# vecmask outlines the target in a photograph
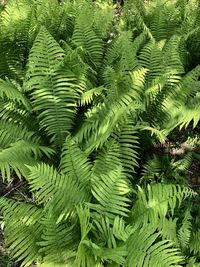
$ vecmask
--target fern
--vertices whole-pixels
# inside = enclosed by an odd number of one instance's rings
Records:
[[[114,154],[117,149],[117,146],[114,142],[106,153],[106,156],[103,152],[102,154],[96,161],[94,166],[93,175],[91,182],[92,189],[92,193],[96,200],[97,200],[97,204],[92,204],[91,207],[105,215],[112,218],[114,214],[119,214],[123,216],[127,216],[128,208],[127,210],[129,200],[126,196],[130,190],[127,181],[123,177],[122,168],[120,168],[120,162],[118,158]],[[104,164],[109,164],[110,157],[112,160],[112,166],[109,166],[106,172],[101,174],[100,170]]]
[[[64,141],[69,131],[72,127],[72,122],[76,112],[76,102],[78,98],[78,88],[76,78],[70,70],[67,72],[62,65],[62,61],[64,54],[60,47],[43,27],[38,35],[30,54],[29,61],[29,68],[27,76],[27,90],[31,90],[32,93],[33,105],[34,110],[39,113],[38,117],[41,129],[45,129],[47,133],[57,145],[61,145]]]
[[[39,221],[42,217],[41,209],[31,204],[19,203],[13,200],[1,199],[0,206],[5,218],[7,218],[6,223],[5,230],[4,228],[6,238],[8,242],[7,245],[9,245],[12,252],[12,256],[17,259],[22,260],[22,266],[27,266],[31,264],[35,259],[38,255],[39,247],[36,243],[40,240],[40,236],[42,232],[43,228]]]
[[[159,184],[147,185],[147,194],[143,189],[139,187],[138,192],[138,199],[133,210],[133,219],[140,224],[145,225],[150,221],[153,225],[157,225],[159,220],[161,220],[166,217],[167,213],[169,213],[173,216],[177,204],[180,208],[181,203],[186,197],[190,197],[195,196],[195,192],[190,189],[186,187],[182,189],[180,185],[167,184],[163,184]],[[138,221],[138,216],[140,218]]]
[[[1,180],[10,182],[6,189],[19,178],[27,182],[28,191],[24,191],[19,202],[16,190],[12,189],[11,199],[0,197],[0,210],[6,247],[12,258],[22,266],[28,267],[35,262],[40,267],[71,267],[136,266],[140,267],[198,266],[199,256],[199,233],[197,193],[187,186],[186,176],[192,165],[194,153],[190,152],[183,157],[175,157],[166,151],[159,151],[160,144],[165,142],[175,127],[190,127],[198,130],[199,116],[199,67],[196,62],[191,62],[196,55],[198,61],[198,42],[194,42],[199,37],[199,1],[151,1],[147,3],[141,0],[126,1],[124,9],[120,7],[120,17],[114,11],[119,5],[113,6],[112,1],[92,1],[88,0],[62,1],[58,4],[56,0],[45,1],[9,0],[0,14],[0,50],[1,55],[0,72],[0,162]]]
[[[181,255],[179,250],[173,247],[173,242],[166,240],[161,241],[157,241],[159,237],[159,233],[155,232],[155,229],[151,226],[144,226],[146,227],[134,231],[128,240],[127,244],[128,246],[128,256],[126,261],[125,266],[138,266],[159,266],[161,262],[163,267],[166,266],[182,266],[180,265],[184,258]]]
[[[92,23],[91,19],[89,20],[87,19],[92,17],[92,12],[91,8],[86,5],[82,5],[83,13],[76,17],[75,27],[72,39],[76,46],[82,46],[88,56],[87,55],[88,60],[88,64],[90,62],[95,69],[99,69],[101,62],[103,53],[103,49],[101,41],[96,34],[92,27]]]
[[[199,248],[199,244],[200,234],[199,229],[197,232],[193,233],[191,238],[190,245],[190,250],[194,252],[195,254],[199,255],[200,251]]]

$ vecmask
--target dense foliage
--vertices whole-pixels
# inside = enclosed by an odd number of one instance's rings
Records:
[[[20,197],[15,194],[0,197],[0,205],[5,245],[9,255],[23,266],[30,266],[33,262],[39,267],[121,267],[162,267],[179,266],[198,267],[200,259],[200,214],[198,193],[191,188],[186,178],[186,174],[194,159],[200,160],[199,150],[189,147],[181,155],[175,156],[156,149],[162,144],[166,144],[169,137],[175,130],[189,127],[197,129],[200,118],[200,57],[200,2],[180,0],[175,1],[155,0],[145,3],[139,0],[126,1],[122,10],[112,5],[112,1],[67,0],[60,3],[54,0],[10,0],[1,10],[0,21],[0,166],[2,183],[11,183],[13,179],[26,181],[29,187]],[[195,144],[200,141],[197,135],[190,143]]]

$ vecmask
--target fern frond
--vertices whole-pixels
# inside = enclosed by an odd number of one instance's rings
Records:
[[[191,123],[193,124],[193,128],[195,128],[198,124],[200,120],[200,114],[199,116],[200,110],[200,93],[197,93],[196,96],[195,96],[188,101],[188,103],[180,108],[179,115],[179,120],[180,128],[185,127],[186,127]]]
[[[143,168],[141,174],[142,175],[141,179],[141,183],[146,183],[146,181],[150,182],[150,181],[154,182],[155,178],[158,177],[162,169],[162,167],[160,159],[157,157],[155,156],[151,159],[147,160],[147,161],[143,166]]]
[[[128,208],[127,210],[129,199],[127,195],[130,191],[128,183],[122,172],[122,167],[120,167],[120,161],[114,156],[114,152],[117,148],[114,143],[108,150],[108,154],[104,154],[96,160],[93,171],[94,175],[92,175],[91,186],[92,184],[92,193],[96,200],[98,204],[91,204],[89,205],[101,214],[109,217],[107,218],[114,218],[114,215],[120,214],[122,216],[127,216]],[[105,158],[109,160],[109,157],[111,157],[113,164],[106,170],[105,174],[99,167],[105,162]],[[112,153],[114,157],[112,159]],[[106,159],[106,165],[108,162]]]
[[[103,90],[106,90],[102,87],[96,87],[84,92],[81,96],[80,99],[80,104],[83,106],[90,104],[91,104],[94,98],[102,93]]]
[[[43,163],[33,167],[29,167],[30,173],[27,178],[29,182],[31,191],[33,192],[37,199],[37,203],[44,205],[45,209],[50,209],[55,215],[57,222],[65,219],[70,215],[74,214],[75,210],[75,206],[80,204],[84,201],[89,200],[85,191],[85,186],[81,185],[81,184],[74,180],[74,177],[58,173],[54,168]]]
[[[138,167],[138,160],[139,156],[138,155],[139,144],[136,127],[133,124],[132,119],[130,116],[125,123],[121,125],[120,129],[114,134],[114,138],[119,142],[120,151],[120,155],[119,157],[122,163],[123,169],[124,169],[124,173],[127,177],[128,178],[132,178],[133,174],[135,170],[135,167]]]
[[[119,216],[116,216],[114,220],[113,227],[113,233],[115,237],[119,240],[121,240],[125,242],[126,242],[131,234],[133,227],[130,225],[126,225],[126,224],[122,217],[121,219]]]
[[[175,88],[175,90],[170,90],[169,94],[165,99],[163,103],[163,110],[168,112],[170,116],[174,120],[169,121],[167,125],[164,126],[167,128],[173,128],[177,126],[181,127],[186,126],[193,120],[194,127],[196,126],[199,120],[199,114],[198,110],[199,106],[198,104],[199,100],[199,92],[198,94],[199,86],[199,81],[198,81],[200,74],[200,67],[198,66],[189,72],[182,78],[180,82]]]
[[[8,80],[9,81],[5,81],[1,79],[0,80],[0,97],[5,100],[15,102],[19,104],[23,104],[24,107],[28,110],[30,110],[30,102],[12,83]]]
[[[113,6],[108,2],[97,1],[96,4],[94,11],[93,9],[94,15],[94,21],[93,23],[95,31],[101,38],[105,38],[106,34],[110,31],[112,30],[112,26],[114,18],[113,10]]]
[[[81,206],[77,208],[77,212],[79,220],[80,228],[81,235],[80,240],[76,254],[76,256],[73,266],[72,264],[73,267],[90,266],[98,266],[99,261],[95,260],[94,256],[91,251],[84,243],[88,238],[88,234],[90,233],[92,226],[90,219],[91,214],[90,211],[87,206]]]
[[[182,262],[184,258],[178,249],[173,247],[174,243],[169,240],[165,240],[159,241],[160,233],[156,232],[152,226],[149,225],[140,229],[136,229],[132,234],[128,240],[127,243],[128,254],[126,262],[124,266],[130,267],[133,266],[137,267],[152,266],[159,266],[166,267],[173,266],[180,267]]]
[[[164,73],[162,54],[161,50],[158,44],[153,41],[149,41],[140,52],[139,59],[141,61],[139,61],[142,66],[148,70],[147,76],[146,79],[147,82],[151,82],[154,79],[160,76]]]
[[[64,56],[64,52],[48,32],[46,29],[42,28],[37,37],[34,44],[29,57],[29,67],[27,77],[28,80],[26,85],[32,93],[33,107],[38,114],[38,118],[40,123],[40,128],[45,130],[50,137],[52,142],[59,146],[62,145],[69,131],[72,127],[72,122],[76,112],[76,102],[78,98],[78,93],[79,91],[75,75],[69,70],[68,70],[61,65]]]
[[[188,197],[193,197],[197,194],[194,191],[187,187],[181,187],[180,185],[168,184],[162,184],[158,184],[148,185],[146,194],[143,189],[139,187],[138,192],[138,199],[135,204],[133,208],[133,217],[135,221],[141,224],[146,224],[150,221],[152,225],[156,226],[159,220],[166,217],[167,214],[171,214],[173,216],[176,206],[180,206],[183,200]]]
[[[11,122],[1,120],[0,125],[0,160],[1,158],[0,167],[3,180],[10,180],[11,176],[12,170],[14,170],[20,179],[22,175],[26,177],[28,170],[26,165],[34,165],[37,161],[43,155],[49,157],[55,152],[51,148],[43,146],[39,136],[37,136],[34,132],[28,131],[28,129],[19,124],[15,124]]]
[[[73,177],[71,178],[84,186],[89,186],[91,177],[91,167],[89,162],[86,156],[77,145],[72,138],[68,137],[67,138],[63,146],[63,152],[61,156],[60,169],[62,173],[68,176]]]
[[[81,13],[76,17],[75,26],[73,34],[72,40],[77,47],[80,46],[84,49],[87,55],[88,60],[88,64],[90,62],[91,66],[97,69],[100,67],[102,61],[103,55],[103,49],[102,42],[93,29],[91,21],[91,19],[93,16],[91,8],[86,5],[83,5],[82,8]]]
[[[34,260],[38,258],[39,252],[39,247],[38,242],[43,231],[43,227],[40,221],[43,215],[43,213],[41,209],[32,204],[22,203],[12,200],[8,200],[1,197],[0,204],[0,208],[6,222],[6,225],[4,229],[5,236],[6,240],[6,244],[10,250],[12,257],[18,260],[18,261],[22,260],[21,266],[30,266]]]
[[[200,239],[200,230],[199,230],[195,232],[194,232],[191,237],[190,243],[189,247],[190,245],[190,251],[193,252],[194,252],[194,254],[200,255],[200,245],[199,247]]]
[[[191,236],[192,224],[191,222],[192,218],[192,217],[190,213],[190,209],[186,210],[182,223],[182,224],[178,231],[178,239],[180,243],[181,247],[183,250],[187,248],[188,247]]]
[[[123,32],[118,38],[118,39],[113,42],[107,52],[105,62],[106,67],[111,66],[116,70],[125,71],[131,71],[135,69],[139,64],[138,65],[138,61],[136,58],[136,54],[138,51],[144,39],[144,34],[141,34],[140,38],[138,37],[136,41],[135,39],[133,43],[132,40],[132,33],[130,32]]]
[[[98,261],[111,261],[113,265],[114,264],[116,263],[119,265],[123,265],[125,261],[125,257],[127,253],[126,250],[125,246],[121,247],[111,248],[106,248],[104,247],[102,248],[89,240],[85,241],[84,240],[84,244],[91,249],[93,254],[100,259],[102,259]]]
[[[43,226],[43,231],[41,235],[41,241],[37,242],[40,248],[39,252],[43,257],[42,261],[43,265],[49,263],[49,264],[53,263],[58,265],[63,263],[71,265],[75,257],[78,244],[78,237],[79,237],[77,232],[75,232],[74,226],[71,226],[66,223],[62,223],[58,224],[55,217],[50,212],[46,216],[42,218],[41,223]]]
[[[168,240],[172,240],[174,242],[175,246],[179,248],[179,242],[177,236],[177,222],[178,218],[172,219],[174,218],[170,218],[168,219],[166,218],[159,222],[158,230],[159,230],[161,234],[163,239]]]
[[[22,140],[15,142],[8,147],[5,148],[0,151],[0,168],[3,181],[4,180],[10,180],[12,171],[16,173],[19,178],[22,176],[26,177],[29,171],[26,165],[33,165],[37,163],[38,159],[37,160],[38,155],[40,156],[43,149],[42,147],[41,147],[37,144],[32,143]],[[48,149],[44,147],[44,151],[49,152],[50,152]]]
[[[143,90],[144,84],[144,78],[146,73],[145,69],[141,68],[128,74],[121,73],[118,75],[112,71],[109,75],[113,75],[111,78],[112,84],[110,84],[111,88],[108,92],[108,95],[104,102],[91,109],[86,119],[83,123],[81,128],[77,134],[76,137],[80,143],[86,140],[84,147],[87,147],[87,153],[102,146],[113,132],[117,131],[117,128],[126,121],[126,119],[131,113],[135,114],[141,107],[140,98],[139,93]],[[124,89],[122,92],[122,88]]]

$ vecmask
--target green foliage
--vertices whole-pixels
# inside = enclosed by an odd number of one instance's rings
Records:
[[[9,197],[0,197],[0,211],[3,219],[2,228],[4,234],[6,247],[12,258],[22,266],[30,266],[33,262],[39,267],[121,267],[140,267],[197,266],[200,259],[200,225],[198,221],[198,194],[190,188],[185,178],[187,172],[194,159],[199,160],[198,151],[189,150],[186,154],[173,157],[169,152],[167,157],[151,151],[166,141],[174,129],[188,127],[195,128],[199,127],[200,76],[198,39],[200,23],[199,16],[199,1],[152,1],[146,4],[142,0],[126,1],[122,11],[118,10],[108,1],[91,1],[87,0],[63,1],[59,4],[54,0],[46,1],[10,0],[0,12],[0,104],[0,163],[1,179],[3,183],[24,179],[29,186],[29,190],[19,202],[15,193]],[[120,16],[115,15],[114,10],[120,12]]]

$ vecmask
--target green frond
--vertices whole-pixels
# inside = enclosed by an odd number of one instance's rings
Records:
[[[181,267],[181,264],[184,259],[180,252],[177,248],[174,248],[174,243],[169,240],[159,240],[160,233],[155,231],[155,228],[149,225],[140,229],[136,229],[131,235],[127,242],[128,255],[124,266],[128,267],[135,266],[135,267],[158,266],[167,267],[172,266]]]
[[[77,212],[79,220],[81,234],[80,241],[76,254],[76,257],[72,266],[74,267],[89,266],[98,266],[97,261],[92,253],[92,252],[85,243],[88,239],[88,235],[91,230],[92,226],[90,219],[90,215],[91,216],[89,208],[86,206],[79,206],[81,207],[77,207]]]
[[[192,152],[188,152],[182,159],[178,160],[173,163],[173,167],[175,168],[177,172],[180,171],[187,171],[187,169],[191,166],[193,159],[193,154]]]
[[[115,237],[119,240],[124,241],[124,242],[128,240],[128,239],[131,234],[133,227],[130,225],[126,225],[126,224],[122,217],[121,219],[119,216],[116,216],[114,220],[113,227],[113,233]]]
[[[172,219],[174,218],[170,218],[168,219],[166,218],[159,222],[158,231],[160,231],[161,235],[162,235],[162,239],[168,240],[172,240],[173,241],[175,246],[179,248],[179,244],[180,244],[178,240],[177,233],[177,222],[178,218]]]
[[[128,195],[130,191],[130,189],[127,181],[123,174],[122,167],[116,164],[118,159],[116,158],[115,168],[109,168],[105,173],[99,172],[97,168],[97,163],[99,166],[104,162],[105,158],[103,156],[101,164],[101,158],[97,159],[95,163],[92,177],[91,182],[92,189],[91,190],[93,195],[97,202],[97,204],[90,204],[90,206],[101,214],[107,216],[113,220],[115,214],[116,215],[127,216],[129,201]],[[114,147],[110,149],[116,149]]]
[[[32,1],[23,0],[21,1],[8,1],[8,2],[5,7],[5,8],[1,14],[1,25],[2,31],[8,31],[8,32],[10,36],[15,35],[15,32],[20,30],[19,29],[22,27],[24,21],[26,20],[31,9],[30,1],[31,3]]]
[[[121,165],[120,156],[120,149],[119,144],[114,140],[116,139],[111,139],[109,143],[108,141],[107,144],[103,149],[102,148],[96,156],[94,162],[93,169],[92,167],[92,172],[94,175],[105,174],[109,173],[110,171],[114,170]]]
[[[135,69],[139,65],[137,60],[136,58],[136,54],[144,40],[144,34],[141,34],[140,38],[138,37],[136,41],[135,39],[133,43],[132,40],[132,33],[130,32],[123,32],[112,44],[111,42],[111,47],[109,47],[107,52],[105,62],[106,60],[106,66],[112,66],[115,70],[126,71],[131,71]]]
[[[191,122],[193,124],[193,128],[195,128],[198,124],[200,120],[200,93],[197,93],[188,103],[180,108],[179,115],[179,123],[181,128],[183,127],[187,127]]]
[[[197,231],[193,233],[192,234],[189,246],[190,247],[190,251],[197,255],[200,255],[200,245],[199,247],[200,241],[200,230]]]
[[[157,77],[161,76],[164,72],[162,54],[161,49],[158,44],[153,41],[149,41],[140,52],[139,57],[139,61],[142,66],[148,70],[147,76],[146,80],[148,81],[146,82],[150,82]]]
[[[27,178],[30,185],[30,188],[37,200],[37,203],[41,205],[43,203],[45,210],[49,210],[54,213],[55,218],[57,222],[59,222],[74,214],[76,206],[88,200],[88,197],[86,193],[85,186],[75,180],[73,176],[58,173],[54,168],[47,165],[43,163],[32,167],[29,167],[30,173]]]
[[[39,252],[39,246],[38,241],[40,241],[40,237],[43,231],[43,227],[40,221],[43,215],[42,209],[39,208],[32,204],[22,203],[17,201],[0,198],[0,208],[6,223],[4,229],[6,244],[9,249],[10,249],[12,257],[18,260],[18,261],[22,260],[21,266],[30,266],[34,260],[38,258]]]
[[[67,264],[71,265],[75,257],[78,244],[78,234],[74,228],[74,226],[71,226],[66,223],[57,223],[56,218],[50,213],[41,219],[41,224],[43,227],[43,231],[41,235],[41,241],[38,242],[39,248],[40,246],[39,252],[43,257],[42,262],[47,264],[48,263],[61,264],[65,263],[67,266]]]
[[[84,244],[91,249],[93,254],[100,259],[101,259],[102,262],[106,261],[110,262],[109,261],[116,263],[120,265],[123,265],[125,261],[125,257],[127,253],[126,250],[125,246],[121,247],[113,248],[102,248],[89,240],[85,241],[84,240]]]
[[[23,176],[26,177],[28,173],[28,169],[26,165],[33,165],[37,163],[37,158],[32,155],[40,153],[40,149],[39,145],[36,145],[32,143],[22,140],[21,141],[17,141],[9,146],[9,147],[5,148],[0,151],[0,168],[3,181],[8,180],[8,182],[11,178],[13,170],[17,175],[20,179],[22,175]]]
[[[80,105],[83,106],[90,104],[91,104],[95,97],[101,94],[103,90],[106,90],[102,87],[96,87],[84,92],[81,96],[80,99]]]
[[[148,160],[147,161],[143,166],[143,168],[141,174],[142,175],[141,178],[140,183],[146,183],[147,181],[149,182],[152,181],[153,183],[158,176],[159,178],[162,168],[161,162],[159,157],[154,156],[154,157]]]
[[[24,67],[27,61],[27,57],[31,46],[35,37],[36,28],[35,7],[34,2],[25,0],[23,1],[9,1],[7,2],[4,10],[1,15],[1,19],[0,23],[1,27],[1,32],[0,45],[4,52],[2,53],[3,57],[2,66],[0,66],[0,75],[4,78],[6,77],[15,79],[22,83],[24,76],[25,72]]]
[[[120,129],[114,134],[114,138],[119,142],[120,151],[120,155],[119,157],[121,161],[122,165],[124,169],[124,173],[127,177],[128,178],[132,178],[133,174],[135,171],[135,167],[138,167],[138,161],[139,157],[138,154],[139,144],[136,127],[133,124],[132,119],[130,116],[125,123],[121,125]]]
[[[72,40],[74,44],[78,47],[80,47],[79,46],[83,48],[86,54],[88,59],[87,60],[90,65],[95,69],[97,70],[100,66],[102,62],[103,56],[103,47],[102,42],[95,32],[92,26],[92,19],[93,15],[91,7],[86,6],[88,5],[83,5],[81,11],[81,12],[76,18],[74,30]]]
[[[33,132],[28,130],[27,127],[22,126],[22,125],[7,121],[3,120],[1,120],[0,123],[0,144],[1,148],[5,148],[13,143],[14,143],[18,141],[23,140],[28,142],[37,143],[39,144],[40,140],[39,136]]]
[[[26,176],[28,172],[28,169],[26,165],[32,165],[36,164],[38,159],[43,155],[49,157],[55,152],[51,148],[43,146],[39,137],[35,133],[30,131],[25,127],[21,125],[6,121],[1,120],[0,125],[0,149],[1,147],[0,154],[0,166],[2,178],[4,180],[10,180],[14,170],[19,178],[22,176]]]
[[[113,13],[113,8],[112,4],[107,1],[96,1],[96,5],[94,10],[93,8],[94,16],[94,21],[93,23],[95,31],[101,38],[105,38],[107,34],[108,36],[109,31],[112,31],[113,27],[114,14]]]
[[[193,197],[197,194],[194,191],[187,187],[183,187],[179,185],[169,184],[160,184],[162,183],[157,184],[147,185],[147,192],[140,187],[138,189],[138,198],[132,210],[133,216],[133,220],[137,223],[145,225],[149,222],[156,227],[159,221],[166,217],[167,213],[168,214],[174,215],[175,208],[180,206],[183,200],[189,197]]]
[[[129,200],[126,196],[129,192],[130,191],[126,181],[120,177],[121,173],[116,171],[107,175],[101,175],[100,177],[96,177],[92,179],[92,193],[96,200],[97,200],[97,204],[90,204],[90,207],[102,214],[104,214],[112,219],[114,215],[120,214],[122,216],[127,216],[129,203],[128,205]]]
[[[34,111],[37,112],[37,116],[40,124],[40,128],[45,130],[50,137],[52,142],[61,147],[73,124],[72,122],[76,113],[76,102],[78,98],[78,93],[80,90],[77,84],[77,79],[70,69],[66,69],[62,64],[64,53],[58,44],[47,31],[46,29],[42,28],[39,33],[35,41],[29,57],[29,61],[26,88],[27,86],[27,90],[31,90],[33,107]]]
[[[141,68],[128,74],[121,73],[120,75],[112,71],[109,75],[112,75],[111,80],[113,80],[113,84],[110,84],[111,88],[108,90],[108,94],[106,99],[101,103],[90,110],[87,117],[83,123],[81,128],[77,134],[76,137],[80,143],[86,140],[86,143],[84,143],[84,150],[88,153],[95,149],[100,148],[112,134],[113,132],[117,131],[118,127],[126,121],[126,118],[132,113],[137,113],[137,110],[141,108],[140,98],[139,93],[143,90],[144,84],[144,78],[146,73],[145,69]],[[87,149],[85,150],[86,145]]]
[[[144,16],[143,16],[141,11],[137,9],[139,8],[136,5],[136,13],[134,15],[134,20],[133,20],[136,27],[137,31],[141,33],[142,32],[144,32],[148,38],[148,39],[153,40],[154,40],[154,36],[152,34],[150,29],[146,23]],[[145,9],[142,8],[143,11],[143,13]],[[140,2],[141,4],[141,1],[137,1]]]
[[[61,172],[65,175],[72,177],[73,180],[76,181],[86,187],[90,186],[91,172],[91,166],[84,152],[81,151],[81,150],[72,138],[68,137],[67,138],[63,146],[63,152],[61,156],[60,169]]]
[[[58,41],[62,40],[60,39],[66,40],[70,40],[73,34],[75,19],[75,13],[74,6],[76,4],[71,1],[68,1],[68,3],[63,1],[62,5],[59,5],[57,0],[52,0],[46,1],[42,0],[41,3],[36,2],[36,16],[39,23],[41,25],[45,26],[54,38]]]
[[[198,94],[199,86],[199,81],[198,81],[200,74],[200,67],[198,66],[186,74],[175,88],[175,90],[170,90],[168,95],[165,99],[163,103],[163,110],[168,112],[173,120],[166,125],[165,128],[170,128],[178,126],[186,126],[193,120],[194,127],[196,126],[199,120],[199,114],[198,110],[199,106],[197,103],[199,102],[199,92]]]
[[[1,99],[2,99],[9,102],[9,101],[17,103],[20,105],[21,104],[28,110],[30,110],[30,102],[22,93],[18,88],[14,86],[12,82],[8,81],[10,80],[5,81],[1,79],[0,80],[0,95]]]
[[[187,210],[186,211],[183,220],[181,224],[181,226],[178,231],[178,239],[180,243],[181,248],[184,250],[184,249],[188,248],[191,236],[192,224],[191,222],[192,218],[191,214],[189,209]]]

